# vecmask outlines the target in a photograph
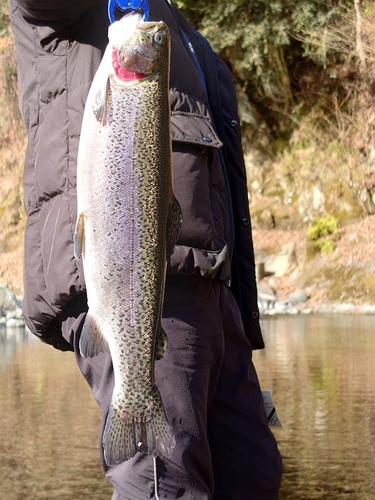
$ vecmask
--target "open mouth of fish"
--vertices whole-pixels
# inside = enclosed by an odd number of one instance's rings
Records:
[[[119,54],[117,49],[113,47],[112,52],[112,63],[115,74],[118,79],[125,83],[132,83],[141,82],[145,80],[155,78],[155,75],[148,75],[136,72],[132,70],[129,70],[122,65],[119,60]]]

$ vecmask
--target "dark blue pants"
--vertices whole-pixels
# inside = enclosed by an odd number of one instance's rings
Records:
[[[170,459],[157,458],[158,492],[160,499],[231,500],[277,500],[282,467],[281,460],[274,437],[268,426],[257,376],[251,360],[252,352],[251,346],[245,336],[238,307],[229,289],[218,282],[198,277],[175,276],[168,278],[163,315],[163,325],[168,337],[168,348],[164,358],[156,362],[155,375],[169,421],[176,437],[176,446]],[[142,500],[154,498],[153,457],[138,453],[135,457],[121,464],[109,468],[103,463],[107,477],[116,489],[112,500]],[[76,350],[78,364],[103,412],[103,426],[107,414],[113,386],[113,371],[109,354],[101,354],[91,359],[83,359]],[[71,342],[78,346],[78,338],[70,338]]]

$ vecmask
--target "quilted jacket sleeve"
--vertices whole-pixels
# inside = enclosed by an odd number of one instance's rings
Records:
[[[83,108],[90,85],[107,43],[108,20],[105,0],[60,1],[54,0],[10,0],[10,14],[17,56],[19,101],[28,139],[24,170],[24,199],[27,221],[25,233],[23,315],[30,330],[44,341],[62,350],[73,348],[62,336],[70,337],[63,323],[63,314],[76,317],[85,311],[85,287],[82,263],[74,260],[73,237],[76,215],[76,164]]]

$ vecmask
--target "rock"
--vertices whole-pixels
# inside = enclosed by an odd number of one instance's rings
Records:
[[[299,264],[297,254],[296,245],[293,241],[292,243],[288,243],[279,247],[275,253],[270,254],[263,259],[264,265],[264,276],[274,275],[278,277],[284,276],[291,273],[297,269]]]
[[[265,269],[265,262],[260,262],[256,263],[256,277],[258,282],[259,282],[265,277],[274,275],[274,273],[273,271],[269,271]]]
[[[375,315],[375,306],[374,304],[370,304],[366,303],[359,307],[358,311],[360,314],[371,315]]]
[[[21,328],[25,326],[25,323],[23,319],[19,318],[20,319],[14,318],[9,318],[6,322],[6,328]]]
[[[343,302],[345,303],[340,303],[335,306],[335,311],[336,313],[347,314],[351,314],[355,313],[357,308],[356,307],[353,303],[347,303]]]
[[[273,289],[267,284],[265,283],[259,283],[258,286],[258,306],[261,312],[268,309],[273,308],[277,300],[277,296]]]
[[[302,310],[301,308],[300,314],[309,315],[313,313],[314,312],[312,308],[303,308]]]
[[[16,297],[14,293],[10,290],[6,284],[0,284],[0,311],[12,311],[16,310],[18,306],[18,302]]]
[[[298,229],[303,226],[303,221],[296,204],[286,204],[277,200],[274,195],[268,196],[264,194],[260,195],[253,192],[250,208],[253,227],[260,229],[268,229],[289,230]],[[267,189],[270,193],[274,188],[273,182]],[[253,168],[251,175],[254,178]]]
[[[18,307],[14,310],[10,311],[6,311],[6,312],[5,316],[7,320],[12,319],[22,319],[22,309]]]
[[[20,307],[21,300],[16,297],[14,293],[10,290],[8,286],[4,284],[0,284],[0,327],[15,328],[24,327],[25,323],[22,316],[22,311]]]
[[[288,314],[293,315],[297,315],[301,312],[300,311],[298,308],[292,307],[288,310]]]
[[[330,302],[328,303],[319,305],[316,309],[316,313],[323,314],[335,313],[338,314],[353,314],[357,311],[357,307],[354,304],[350,303]]]
[[[293,304],[303,303],[307,301],[309,297],[306,294],[306,293],[301,290],[297,290],[291,293],[286,297],[286,301],[287,301]]]
[[[282,301],[277,301],[274,305],[274,307],[275,311],[279,314],[284,314],[288,313],[288,305],[286,302]]]
[[[329,303],[327,305],[327,303],[325,304],[321,304],[316,307],[316,313],[319,314],[327,314],[331,312],[332,312],[331,307]]]

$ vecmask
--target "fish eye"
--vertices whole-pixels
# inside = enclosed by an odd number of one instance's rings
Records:
[[[157,32],[156,34],[155,32],[153,39],[155,43],[160,44],[162,43],[164,39],[163,35],[159,32]]]

